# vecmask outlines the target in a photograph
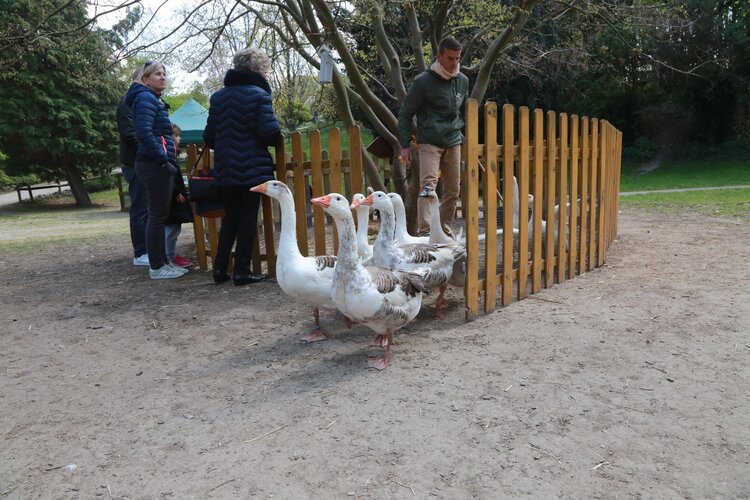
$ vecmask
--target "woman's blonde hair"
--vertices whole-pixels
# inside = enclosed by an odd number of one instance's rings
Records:
[[[251,47],[236,52],[233,57],[233,64],[235,69],[260,73],[265,75],[271,70],[271,61],[263,50]]]
[[[161,69],[163,69],[166,74],[166,69],[164,65],[160,62],[154,61],[149,61],[144,64],[143,70],[140,76],[140,79],[143,80],[151,75]]]

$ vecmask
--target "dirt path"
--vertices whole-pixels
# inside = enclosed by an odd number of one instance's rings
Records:
[[[299,332],[311,323],[308,311],[287,301],[275,283],[214,287],[206,273],[194,272],[176,282],[149,282],[144,270],[130,266],[126,234],[74,248],[44,247],[31,255],[20,252],[0,253],[0,498],[436,498],[566,497],[747,498],[750,494],[750,267],[750,222],[624,212],[606,266],[466,324],[454,289],[446,321],[435,322],[427,310],[400,334],[389,368],[382,373],[365,370],[367,358],[378,353],[366,328],[347,330],[337,315],[323,314],[331,340],[311,345],[298,343]]]

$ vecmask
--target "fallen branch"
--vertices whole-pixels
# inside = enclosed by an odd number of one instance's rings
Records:
[[[211,492],[231,482],[236,480],[236,478],[234,478],[224,482],[209,490],[207,491],[210,492]]]
[[[244,441],[244,443],[247,443],[259,440],[272,434],[281,430],[287,426],[289,424],[285,424],[267,433],[257,437]]]
[[[7,435],[14,429],[17,424],[15,422],[8,430],[3,433],[3,438]]]
[[[416,496],[415,492],[413,488],[407,485],[395,480],[393,480],[393,482],[403,487],[410,489],[411,492],[413,496]]]
[[[654,369],[665,374],[667,374],[667,372],[666,371],[655,366],[653,366],[653,363],[646,361],[645,360],[646,365],[649,365],[646,367]]]
[[[549,299],[544,299],[546,298],[539,297],[536,295],[531,295],[527,298],[530,298],[547,302],[559,304],[563,304],[564,306],[564,302],[557,301]]]

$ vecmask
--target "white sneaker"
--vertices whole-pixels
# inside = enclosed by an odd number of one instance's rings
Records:
[[[165,264],[182,275],[186,274],[188,273],[188,269],[175,265],[177,264],[169,263],[170,264]]]
[[[185,274],[174,269],[168,265],[165,265],[160,268],[155,270],[150,268],[149,272],[150,279],[172,279],[181,277]]]
[[[144,254],[136,258],[133,258],[133,265],[136,266],[148,266],[150,265],[149,261],[148,254]]]

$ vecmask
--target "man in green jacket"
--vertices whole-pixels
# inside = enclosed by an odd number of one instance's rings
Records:
[[[461,45],[456,39],[448,37],[440,41],[436,59],[429,69],[416,77],[403,103],[398,118],[399,136],[402,160],[407,164],[412,162],[410,143],[413,117],[417,117],[416,141],[419,149],[420,181],[422,189],[435,189],[439,171],[442,182],[442,197],[440,209],[441,223],[447,234],[452,234],[451,229],[460,189],[460,149],[463,139],[464,121],[461,114],[463,105],[469,94],[469,80],[460,70]],[[418,235],[428,234],[430,210],[427,200],[418,198]]]

